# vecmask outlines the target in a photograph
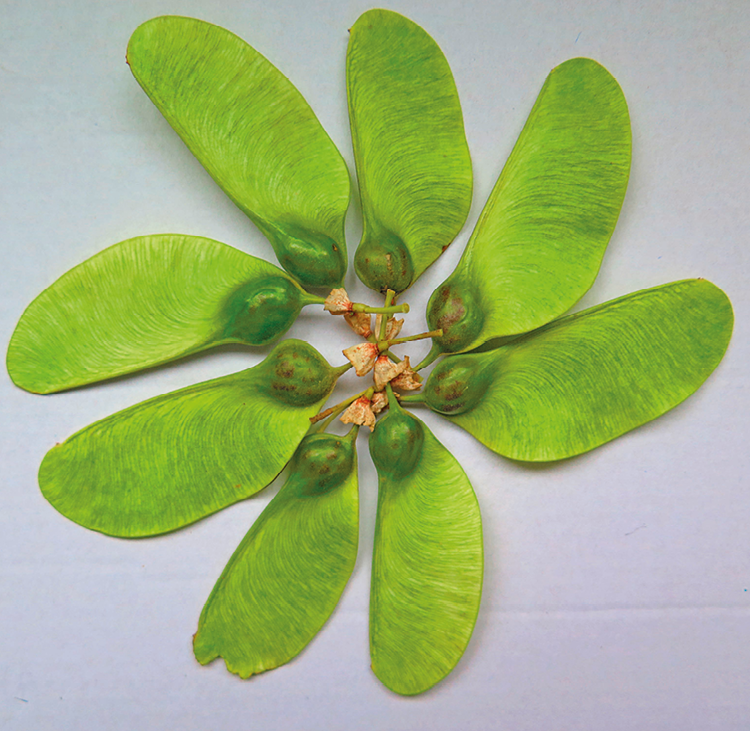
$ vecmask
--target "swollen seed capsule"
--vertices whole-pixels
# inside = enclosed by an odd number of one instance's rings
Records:
[[[329,236],[308,230],[292,224],[288,224],[268,232],[278,259],[283,268],[305,286],[314,288],[325,287],[330,288],[340,286],[346,271],[347,262],[344,249]]]
[[[389,233],[363,239],[356,252],[354,260],[355,269],[360,279],[371,289],[385,293],[390,288],[399,294],[410,286],[414,277],[414,270],[407,247],[400,238],[393,234]]]
[[[224,309],[227,324],[224,331],[224,338],[238,340],[251,345],[263,345],[273,341],[287,331],[297,317],[302,306],[302,292],[293,282],[283,276],[273,275],[243,284],[230,296]]]
[[[322,433],[309,435],[301,442],[293,458],[291,466],[293,477],[299,496],[310,497],[326,493],[338,486],[351,474],[354,463],[354,441],[333,434]]]
[[[331,390],[335,377],[334,371],[323,357],[311,345],[299,340],[290,339],[280,343],[262,364],[267,376],[267,392],[275,398],[292,406],[306,406],[320,400]]]
[[[431,330],[443,329],[443,336],[434,339],[442,351],[452,353],[461,351],[471,343],[481,330],[484,317],[480,306],[469,287],[462,283],[448,280],[434,292],[428,305],[427,318]]]
[[[424,431],[422,423],[407,412],[400,408],[393,408],[388,414],[376,423],[375,429],[370,438],[369,445],[371,456],[379,474],[397,478],[403,477],[412,472],[422,455],[422,447],[424,440]]]
[[[471,409],[479,403],[489,385],[475,356],[450,356],[437,365],[429,376],[424,389],[424,400],[431,409],[440,413],[448,415],[455,415],[463,413]]]

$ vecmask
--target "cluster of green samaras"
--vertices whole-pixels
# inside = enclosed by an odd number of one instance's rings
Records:
[[[371,589],[370,636],[373,670],[386,686],[401,694],[419,694],[449,674],[467,646],[479,608],[483,567],[481,520],[473,489],[459,464],[421,421],[403,407],[420,403],[453,421],[498,454],[525,461],[559,460],[585,452],[664,413],[694,392],[721,361],[734,323],[730,302],[720,289],[700,278],[667,284],[561,317],[592,285],[624,199],[632,154],[627,104],[615,79],[597,62],[577,57],[551,71],[453,274],[435,290],[426,311],[434,346],[402,392],[395,374],[404,372],[384,322],[369,329],[371,308],[353,304],[348,314],[385,376],[355,400],[388,412],[375,423],[368,445],[380,479]],[[159,17],[136,29],[126,55],[137,81],[213,178],[269,239],[284,270],[213,240],[185,235],[151,235],[128,240],[105,250],[62,276],[26,309],[10,342],[7,364],[14,383],[32,392],[50,393],[128,374],[229,342],[263,346],[281,337],[305,305],[323,306],[343,281],[348,260],[343,228],[351,190],[346,165],[301,94],[273,65],[238,37],[206,22],[180,17]],[[262,490],[289,464],[288,478],[236,550],[205,605],[193,643],[201,664],[220,656],[243,678],[286,663],[306,646],[330,616],[354,567],[358,541],[356,425],[343,437],[325,431],[330,420],[315,419],[348,364],[335,368],[305,342],[285,339],[258,366],[146,401],[85,428],[48,452],[38,474],[43,494],[61,513],[83,526],[119,537],[153,536],[180,528]],[[471,165],[458,96],[448,64],[435,42],[418,26],[394,12],[372,9],[352,26],[347,56],[348,103],[363,216],[363,235],[353,261],[360,280],[387,298],[382,313],[399,311],[394,302],[452,242],[468,216],[472,189]],[[416,372],[441,357],[423,385]]]

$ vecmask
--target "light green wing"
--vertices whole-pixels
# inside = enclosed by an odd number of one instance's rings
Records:
[[[280,344],[260,365],[233,375],[225,376],[149,400],[88,426],[48,452],[39,470],[39,483],[44,496],[61,514],[88,528],[123,538],[155,535],[175,530],[258,492],[281,472],[310,426],[309,418],[315,414],[336,382],[332,370],[310,345],[289,339]],[[309,371],[316,380],[314,387],[288,369],[308,357]]]
[[[378,9],[365,12],[351,29],[347,57],[347,82],[350,122],[364,218],[363,236],[355,257],[355,268],[361,280],[372,289],[403,291],[442,253],[460,230],[470,209],[472,186],[471,163],[456,86],[448,64],[438,45],[422,28],[397,13]]]
[[[349,178],[345,163],[304,98],[283,74],[250,46],[230,32],[205,22],[183,17],[166,16],[153,19],[137,28],[130,40],[126,57],[134,76],[183,141],[221,187],[271,241],[281,265],[307,286],[332,287],[341,284],[347,263],[343,224],[349,200]]]
[[[228,669],[244,678],[279,666],[291,660],[304,649],[331,615],[354,568],[358,544],[358,485],[353,439],[339,438],[352,455],[339,481],[320,492],[309,493],[307,476],[294,464],[286,483],[250,529],[225,568],[204,607],[194,639],[194,653],[199,662],[204,664],[223,656]]]
[[[443,352],[461,352],[474,348],[491,339],[526,332],[545,324],[569,309],[592,286],[619,214],[627,186],[631,155],[631,132],[626,102],[617,81],[601,66],[591,59],[573,58],[551,71],[513,150],[482,213],[462,259],[453,274],[434,292],[427,309],[431,330],[442,326],[446,334],[435,343]]]
[[[291,326],[303,305],[320,301],[300,288],[293,279],[276,266],[210,239],[175,234],[137,237],[112,246],[67,272],[34,300],[22,316],[11,339],[7,356],[7,367],[13,381],[22,388],[37,393],[51,393],[127,374],[168,362],[225,342],[264,345],[278,338]]]
[[[472,486],[458,462],[419,420],[403,411],[400,418],[412,420],[407,429],[378,441],[378,432],[389,428],[388,419],[397,414],[393,411],[378,422],[370,442],[371,452],[379,473],[379,487],[370,602],[370,645],[373,671],[388,688],[403,695],[414,695],[429,689],[447,675],[460,659],[470,639],[479,609],[483,568],[482,532],[479,508]],[[419,430],[423,436],[415,439],[409,437]]]
[[[558,460],[585,452],[665,413],[696,391],[721,361],[731,337],[734,316],[726,294],[706,280],[685,280],[637,292],[554,322],[503,347],[486,353],[450,356],[435,367],[425,386],[425,401],[495,451],[512,459],[534,461]]]

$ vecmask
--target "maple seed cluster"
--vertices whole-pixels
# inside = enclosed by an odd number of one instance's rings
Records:
[[[344,354],[359,377],[372,372],[374,385],[336,407],[327,410],[313,417],[313,422],[339,412],[340,408],[346,407],[339,419],[344,423],[367,426],[373,431],[377,415],[387,407],[388,401],[385,389],[388,384],[393,388],[404,391],[413,391],[421,388],[422,378],[411,367],[408,355],[402,360],[389,351],[390,347],[400,343],[436,336],[437,331],[404,338],[398,337],[405,320],[396,319],[395,314],[409,312],[409,305],[394,305],[395,292],[388,289],[384,307],[380,308],[352,302],[343,287],[331,291],[324,304],[324,309],[334,315],[342,315],[353,331],[366,341],[343,350]],[[372,314],[376,315],[374,330],[372,324]]]

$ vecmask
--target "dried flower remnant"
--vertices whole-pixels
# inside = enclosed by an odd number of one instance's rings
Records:
[[[377,358],[374,368],[374,382],[376,391],[381,391],[385,388],[386,384],[390,382],[405,371],[407,364],[405,360],[395,364],[387,355],[383,354]]]
[[[324,309],[334,315],[344,315],[352,312],[353,303],[348,297],[346,290],[342,288],[338,288],[332,290],[325,300]]]
[[[385,391],[377,391],[373,393],[371,400],[371,407],[374,414],[380,414],[384,409],[388,407],[388,399]]]
[[[354,367],[358,376],[364,376],[372,370],[378,357],[380,352],[377,343],[361,343],[350,347],[342,351],[344,355]]]
[[[411,368],[409,360],[409,356],[405,356],[403,362],[404,366],[403,371],[394,378],[391,382],[391,386],[398,389],[411,391],[420,389],[422,385],[422,380],[418,373]]]
[[[369,313],[361,312],[350,312],[344,314],[344,319],[354,332],[364,339],[367,340],[373,336],[373,331],[371,326],[372,322],[372,317]]]
[[[376,422],[375,414],[372,408],[372,404],[370,399],[363,395],[355,401],[345,410],[339,420],[345,424],[353,424],[362,426],[366,426],[373,430]]]

